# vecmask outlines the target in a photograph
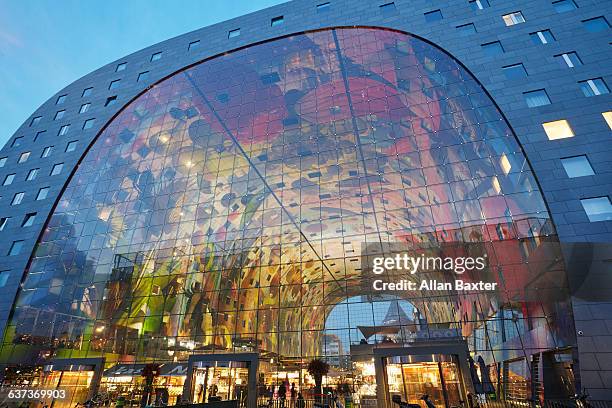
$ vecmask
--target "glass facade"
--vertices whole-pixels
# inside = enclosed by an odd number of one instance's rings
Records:
[[[263,386],[288,377],[302,388],[310,381],[304,367],[312,358],[326,359],[358,399],[376,393],[370,360],[357,358],[357,347],[385,342],[400,344],[429,340],[440,335],[465,342],[473,356],[483,359],[482,371],[537,352],[574,345],[572,317],[563,268],[539,252],[554,251],[557,239],[536,181],[511,129],[483,88],[460,64],[436,47],[410,35],[382,29],[349,28],[324,30],[286,37],[219,56],[171,76],[134,100],[104,128],[70,179],[34,251],[2,345],[2,362],[40,365],[52,359],[104,357],[106,367],[119,363],[178,363],[195,354],[256,352],[261,358],[259,381]],[[359,252],[362,244],[397,241],[431,245],[474,243],[486,245],[491,264],[482,277],[499,283],[497,292],[412,297],[376,292],[363,284]],[[451,360],[421,363],[436,375],[449,369],[448,384],[458,375]],[[388,368],[402,376],[402,390],[421,377],[403,364]],[[538,287],[537,297],[526,291]],[[538,258],[547,268],[538,269]]]

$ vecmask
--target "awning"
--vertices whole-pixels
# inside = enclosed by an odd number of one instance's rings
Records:
[[[109,377],[132,376],[141,376],[143,370],[146,364],[118,364],[104,371],[103,376]],[[187,362],[182,363],[168,363],[160,365],[160,376],[183,376],[187,374],[188,366]]]

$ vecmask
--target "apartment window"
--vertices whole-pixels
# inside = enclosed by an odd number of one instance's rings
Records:
[[[554,56],[561,66],[566,67],[573,68],[577,66],[583,65],[583,64],[576,52],[570,52]]]
[[[438,21],[443,19],[442,15],[441,10],[437,9],[439,10],[435,10],[428,12],[424,13],[425,19],[428,22],[433,22]]]
[[[496,56],[504,53],[504,49],[499,41],[496,41],[488,43],[482,44],[481,43],[481,47],[485,55],[489,56],[490,57]]]
[[[3,231],[7,224],[10,217],[4,217],[0,218],[0,231]]]
[[[137,82],[140,82],[145,80],[148,79],[149,75],[149,71],[145,71],[140,73],[139,73],[137,78]]]
[[[6,163],[8,158],[7,157],[3,157],[1,158],[0,159],[0,168],[5,166]]]
[[[569,178],[573,178],[578,177],[594,175],[595,174],[590,163],[588,159],[585,155],[580,155],[561,159],[561,162]]]
[[[28,213],[26,214],[22,223],[21,227],[29,227],[33,225],[36,218],[37,213],[33,212],[35,213]]]
[[[561,13],[571,11],[577,9],[577,6],[573,0],[562,0],[558,1],[555,1],[552,3],[553,7],[557,13]]]
[[[55,115],[54,120],[58,120],[63,118],[65,114],[65,110],[59,110],[61,111],[57,111]]]
[[[464,24],[456,27],[458,31],[462,34],[471,34],[476,33],[476,29],[474,24],[472,23],[467,23],[469,24]]]
[[[63,125],[60,129],[58,133],[58,136],[62,136],[67,134],[70,127],[69,123],[68,125]]]
[[[19,147],[21,144],[23,140],[23,137],[16,137],[13,141],[11,145],[11,147]]]
[[[47,198],[50,187],[42,187],[44,188],[40,188],[37,194],[36,200],[42,200]]]
[[[92,128],[95,121],[95,119],[89,119],[84,122],[83,127],[84,130]]]
[[[396,13],[396,6],[394,2],[388,2],[390,3],[386,3],[379,6],[379,8],[383,15],[387,15]]]
[[[15,194],[11,203],[11,205],[18,205],[22,202],[25,195],[25,193],[23,192],[19,192]]]
[[[58,175],[62,172],[63,166],[65,164],[61,163],[59,163],[54,165],[50,174],[51,176]]]
[[[58,105],[63,104],[66,100],[67,95],[61,95],[61,97],[60,95],[56,101],[56,105]]]
[[[609,93],[609,90],[606,84],[602,78],[594,78],[583,81],[580,81],[579,84],[584,95],[588,97],[600,95]]]
[[[284,16],[278,16],[271,19],[271,26],[273,27],[281,25],[284,23]]]
[[[35,136],[33,141],[36,142],[40,137],[45,136],[43,135],[47,132],[44,130],[42,131],[37,132]]]
[[[488,0],[471,0],[469,1],[470,7],[474,10],[481,10],[490,6]]]
[[[106,107],[109,106],[114,105],[117,99],[117,98],[116,94],[115,96],[111,96],[107,98],[104,106]]]
[[[42,154],[41,153],[41,158],[44,158],[49,157],[52,152],[53,148],[53,146],[48,146],[44,148]]]
[[[612,111],[608,111],[606,112],[602,112],[602,116],[603,116],[606,122],[612,131]]]
[[[546,92],[543,88],[538,90],[530,91],[523,93],[527,106],[531,108],[540,106],[549,105],[551,102]]]
[[[524,23],[525,21],[524,17],[520,11],[515,12],[511,13],[501,16],[506,26],[512,26],[517,24]]]
[[[8,174],[5,178],[3,182],[3,186],[11,185],[14,179],[16,174]]]
[[[610,201],[609,197],[606,196],[602,197],[598,197],[583,199],[580,200],[583,207],[588,217],[590,222],[605,221],[612,220],[612,204]]]
[[[230,30],[228,33],[228,38],[234,38],[239,36],[240,34],[240,29],[238,28],[239,29]]]
[[[19,254],[20,253],[23,246],[24,241],[22,240],[17,240],[19,241],[14,241],[11,246],[8,255],[10,256],[14,256]]]
[[[121,80],[120,79],[116,79],[118,80],[111,81],[109,85],[108,89],[111,90],[119,88]]]
[[[26,181],[31,181],[35,179],[36,179],[40,169],[38,168],[34,168],[29,171],[27,177],[26,176]]]
[[[127,62],[125,62],[117,65],[115,73],[116,72],[124,71],[125,70],[127,66]]]
[[[38,117],[35,117],[31,120],[30,127],[35,126],[39,123],[42,117],[40,116],[36,116]]]
[[[30,156],[31,152],[22,152],[18,160],[18,163],[22,163],[28,160],[29,156]]]
[[[199,47],[200,43],[200,40],[196,40],[189,43],[188,47],[188,51],[192,51],[191,50],[196,48]],[[140,73],[139,76],[140,78]]]
[[[153,54],[152,55],[150,61],[152,62],[160,60],[162,56],[162,52],[158,52]]]
[[[82,97],[87,97],[91,95],[93,90],[93,87],[90,87],[83,90]]]
[[[325,12],[329,10],[331,5],[330,2],[326,2],[318,4],[317,3],[316,10],[318,12]]]
[[[527,77],[527,73],[522,63],[518,63],[520,64],[509,65],[511,66],[506,66],[502,68],[505,75],[507,79],[517,79]]]
[[[608,29],[610,26],[607,20],[602,16],[582,21],[586,30],[593,33],[602,31]]]
[[[549,140],[554,140],[573,137],[574,135],[573,131],[570,126],[567,120],[556,120],[558,121],[547,122],[542,124],[543,128]]]
[[[549,30],[543,30],[532,33],[531,32],[530,36],[532,40],[535,44],[547,44],[555,41],[555,39],[551,31]]]
[[[88,111],[91,105],[91,103],[84,103],[86,104],[82,104],[79,110],[80,115],[81,114],[84,113]]]
[[[77,142],[78,141],[71,141],[67,144],[65,152],[71,152],[76,150]]]

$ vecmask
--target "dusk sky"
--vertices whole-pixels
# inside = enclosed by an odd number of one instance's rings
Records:
[[[41,1],[0,0],[0,101],[0,146],[4,145],[22,123],[46,100],[60,90],[82,76],[116,59],[169,38],[206,26],[284,2],[280,0],[235,0],[231,1],[185,0],[178,1],[152,0],[59,1],[45,0]]]

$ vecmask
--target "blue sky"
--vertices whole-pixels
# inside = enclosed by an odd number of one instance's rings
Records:
[[[105,0],[91,1],[69,0],[0,0],[0,147],[4,144],[37,107],[58,91],[80,77],[97,68],[123,56],[166,39],[209,25],[284,2],[280,0]]]

